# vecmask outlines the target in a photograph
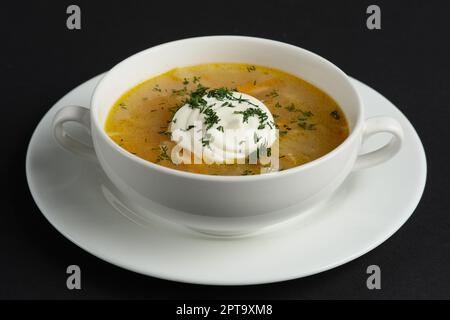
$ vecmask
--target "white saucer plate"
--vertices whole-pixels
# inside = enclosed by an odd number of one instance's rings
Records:
[[[56,111],[66,105],[89,105],[91,95],[102,74],[84,83],[69,93],[51,108],[38,125],[29,144],[26,161],[26,174],[32,195],[42,213],[55,228],[75,244],[99,258],[126,269],[154,277],[190,283],[218,285],[243,285],[275,282],[307,276],[339,266],[366,253],[382,243],[401,227],[414,211],[422,195],[426,178],[426,162],[424,150],[418,135],[408,120],[396,107],[380,94],[357,80],[353,80],[364,102],[367,117],[382,115],[392,116],[402,124],[405,134],[404,146],[395,158],[376,167],[351,174],[330,200],[296,219],[263,233],[240,237],[214,237],[200,234],[183,227],[166,222],[156,216],[151,220],[139,217],[122,206],[115,196],[115,190],[98,165],[79,158],[58,147],[52,136],[51,121]],[[378,135],[370,139],[364,149],[370,150],[382,145],[389,137]],[[155,207],[148,210],[159,210]]]

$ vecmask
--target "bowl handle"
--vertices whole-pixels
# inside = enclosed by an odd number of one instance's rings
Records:
[[[70,136],[63,127],[64,122],[75,122],[83,126],[90,133],[90,112],[87,108],[79,106],[66,106],[58,111],[54,117],[52,125],[53,127],[53,134],[56,140],[61,147],[85,158],[94,161],[97,159],[92,143],[86,144]]]
[[[402,145],[404,135],[403,130],[399,122],[392,117],[376,117],[370,118],[365,121],[365,126],[363,130],[362,143],[363,143],[371,136],[378,133],[386,132],[392,134],[391,140],[386,144],[378,149],[358,156],[353,169],[354,171],[371,167],[384,162],[392,158],[400,149]]]

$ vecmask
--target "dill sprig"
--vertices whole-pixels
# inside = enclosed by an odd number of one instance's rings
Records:
[[[168,153],[168,146],[164,145],[160,146],[160,153],[156,160],[156,162],[159,162],[163,160],[170,160],[170,157]]]
[[[261,125],[257,128],[259,129],[263,129],[265,127],[265,123],[268,119],[268,115],[262,110],[258,108],[247,108],[246,110],[242,111],[235,111],[234,114],[242,114],[243,116],[243,123],[247,123],[249,118],[257,116],[260,124]]]

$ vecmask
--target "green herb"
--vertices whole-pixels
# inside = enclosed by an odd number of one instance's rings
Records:
[[[336,120],[339,120],[341,118],[339,112],[336,110],[335,110],[331,112],[330,115],[332,117]]]
[[[301,121],[297,124],[303,129],[306,130],[315,130],[316,128],[315,129],[316,124],[312,124],[308,123],[305,121]]]
[[[190,125],[185,129],[181,129],[184,131],[188,131],[196,127],[194,126],[196,125]]]
[[[185,86],[184,88],[176,90],[177,89],[172,89],[172,95],[175,96],[182,96],[186,94],[187,93],[187,89]]]
[[[298,108],[292,103],[284,108],[290,112],[300,112],[305,118],[313,116],[313,113],[310,111],[303,111],[303,110]]]
[[[247,108],[246,110],[242,111],[235,111],[234,114],[242,114],[243,116],[243,121],[244,123],[248,123],[248,119],[251,117],[257,116],[259,120],[260,126],[265,124],[263,123],[266,122],[268,118],[267,114],[265,112],[258,108]],[[264,127],[265,126],[261,127],[264,128]]]
[[[202,106],[205,106],[207,102],[203,98],[203,97],[206,93],[208,89],[208,88],[203,86],[199,84],[196,90],[191,92],[189,98],[184,102],[189,105],[189,107],[193,109],[198,108],[202,108]]]
[[[254,132],[254,143],[257,144],[261,139],[261,137],[256,134],[258,133]]]
[[[282,108],[282,106],[278,101],[275,105],[275,108]]]
[[[168,147],[166,145],[162,145],[161,147],[160,145],[160,154],[157,158],[156,162],[159,162],[163,160],[170,160],[170,156],[168,154]]]
[[[222,132],[224,132],[224,130],[223,126],[219,126],[215,129]]]
[[[236,106],[229,102],[225,102],[221,104],[221,107],[228,107],[233,108]]]
[[[154,91],[161,92],[161,89],[157,83],[153,88],[152,90]]]
[[[298,111],[298,110],[292,102],[291,104],[285,107],[286,110],[290,112],[294,112]]]
[[[272,129],[274,127],[278,129],[279,127],[275,122],[271,121],[266,124]]]
[[[219,123],[220,119],[217,115],[217,114],[212,108],[208,108],[203,112],[205,115],[204,122],[206,126],[206,130],[208,130],[215,124]]]
[[[252,175],[256,174],[252,171],[247,169],[243,171],[241,175],[245,175],[244,176],[248,175]]]
[[[171,136],[171,132],[170,132],[166,130],[162,130],[158,132],[159,134],[167,136]]]
[[[186,78],[184,78],[183,83],[183,85],[185,85],[189,84],[189,80]]]
[[[255,69],[257,68],[253,65],[251,66],[247,66],[247,71],[250,72],[257,70]]]
[[[278,91],[279,90],[273,89],[271,92],[266,95],[266,97],[274,98],[279,96]]]
[[[202,145],[203,147],[208,146],[208,148],[211,141],[207,138],[202,137],[201,139]]]
[[[213,89],[208,92],[207,96],[216,98],[218,100],[223,101],[224,99],[233,100],[234,100],[233,93],[233,91],[227,88],[224,87],[220,87],[222,88]]]

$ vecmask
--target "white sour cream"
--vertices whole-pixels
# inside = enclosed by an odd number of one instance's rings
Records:
[[[256,153],[259,148],[270,148],[278,136],[272,114],[264,104],[264,103],[252,96],[239,92],[231,91],[227,97],[210,95],[206,94],[202,96],[203,101],[203,108],[193,107],[188,103],[182,106],[175,114],[171,123],[171,138],[181,148],[195,154],[196,158],[202,159],[208,162],[223,163],[232,163],[236,160],[241,160]]]

